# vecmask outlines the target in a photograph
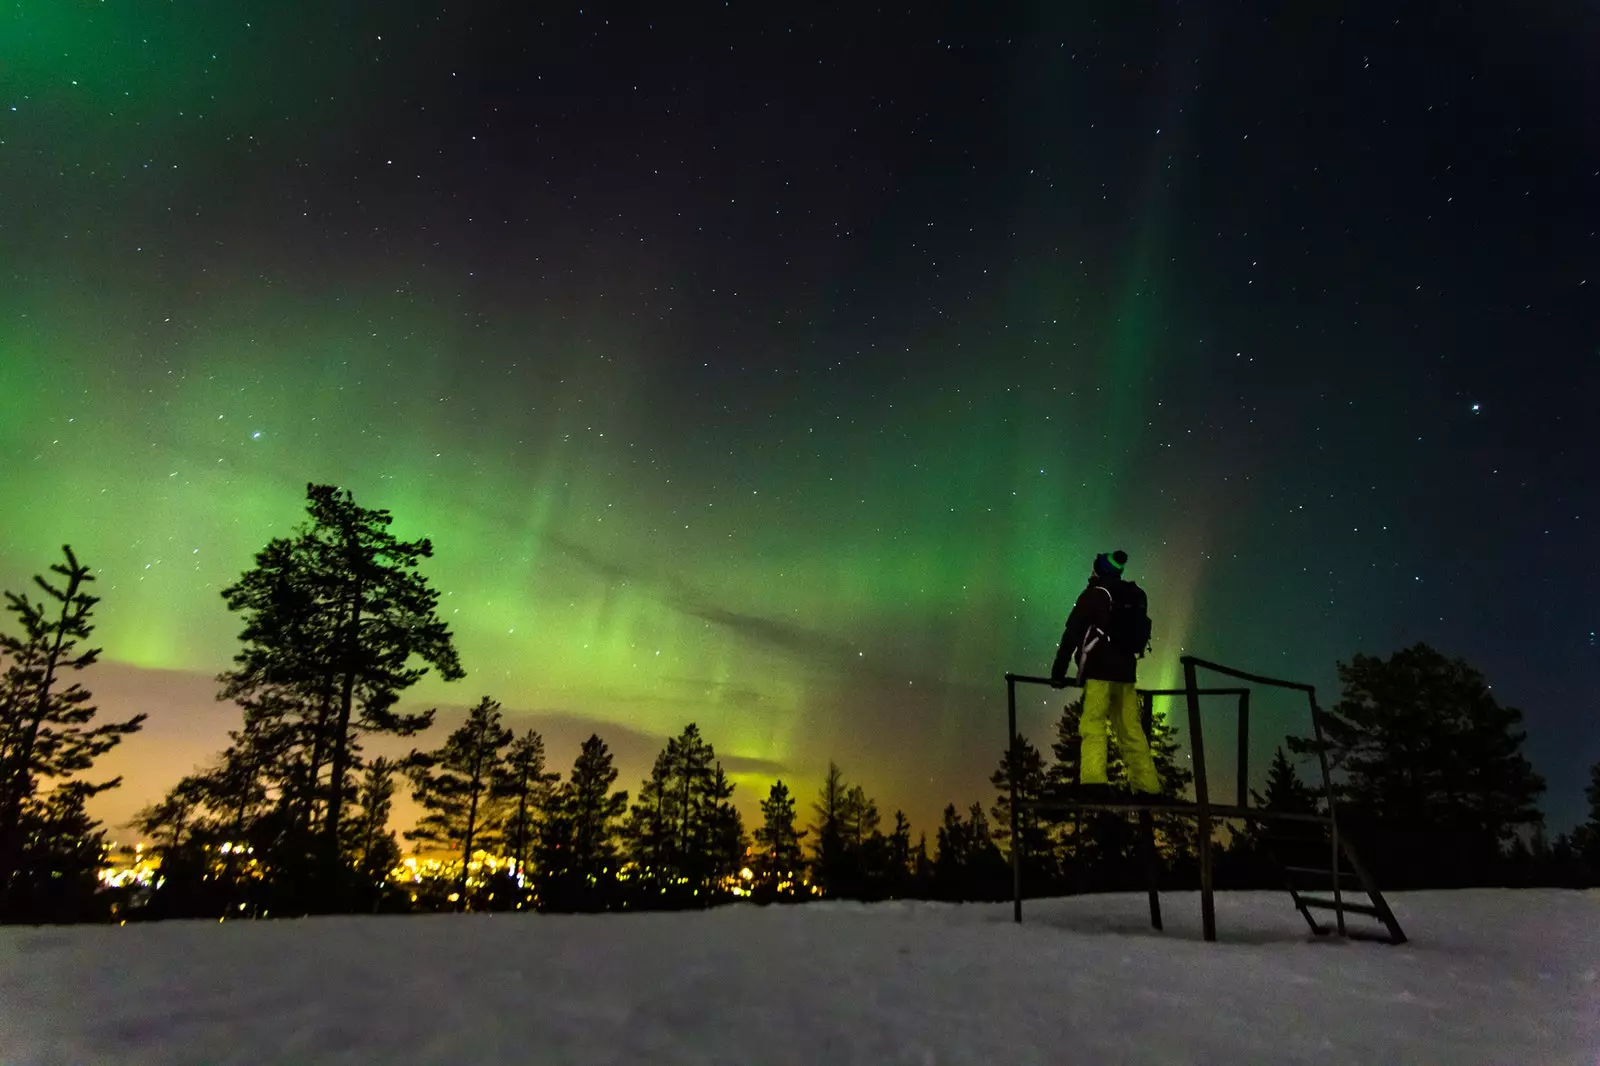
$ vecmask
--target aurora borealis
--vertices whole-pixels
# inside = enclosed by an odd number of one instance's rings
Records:
[[[1004,670],[1044,671],[1094,552],[1122,546],[1152,600],[1156,646],[1142,679],[1169,683],[1182,650],[1331,687],[1336,659],[1425,640],[1484,669],[1503,700],[1523,708],[1553,827],[1576,819],[1584,767],[1599,758],[1594,542],[1600,200],[1594,12],[1395,20],[1388,7],[1270,18],[1050,4],[986,15],[766,14],[764,5],[687,5],[653,17],[588,4],[532,15],[520,5],[424,5],[23,3],[0,11],[0,586],[17,589],[67,542],[99,573],[101,666],[88,682],[106,711],[152,719],[108,764],[128,782],[99,803],[115,824],[217,748],[237,716],[211,699],[238,629],[218,595],[268,539],[300,521],[307,481],[338,483],[436,545],[431,565],[469,677],[453,687],[426,682],[406,702],[456,713],[486,693],[545,733],[557,766],[595,729],[617,749],[630,788],[667,735],[696,720],[740,782],[743,807],[778,773],[808,799],[829,758],[925,830],[945,802],[982,799],[1004,739]],[[1257,749],[1302,723],[1265,699]],[[1059,703],[1029,695],[1035,736]]]

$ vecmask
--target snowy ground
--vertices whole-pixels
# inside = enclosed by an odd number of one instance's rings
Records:
[[[1147,929],[1143,896],[1086,897],[1029,903],[1027,925],[1012,926],[1008,906],[822,904],[790,909],[739,907],[705,913],[598,916],[431,916],[0,930],[0,1064],[426,1063],[840,1063],[1439,1064],[1596,1065],[1600,1051],[1600,893],[1478,891],[1396,895],[1391,903],[1414,942],[1405,946],[1312,941],[1285,896],[1268,892],[1218,895],[1219,944],[1201,943],[1195,895],[1165,895],[1166,934]]]

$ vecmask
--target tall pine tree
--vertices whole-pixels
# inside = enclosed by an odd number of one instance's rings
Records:
[[[41,575],[33,579],[43,599],[7,591],[4,598],[20,632],[0,632],[0,773],[0,920],[26,919],[36,900],[65,885],[51,884],[69,878],[82,891],[83,856],[97,847],[93,823],[84,812],[85,800],[120,783],[120,778],[94,784],[68,779],[91,768],[95,760],[142,727],[145,716],[89,727],[97,712],[89,693],[74,677],[97,660],[100,650],[81,647],[93,632],[92,611],[99,600],[85,588],[94,578],[88,567],[80,563],[68,545],[63,547],[65,561],[49,567],[59,580],[53,583]],[[40,792],[42,782],[55,781],[58,798]]]
[[[539,845],[542,859],[539,872],[544,905],[560,909],[598,909],[609,905],[619,821],[628,809],[628,792],[611,790],[618,776],[609,747],[595,734],[585,740],[567,781],[553,792],[544,821],[545,826]]]
[[[433,553],[430,540],[404,541],[390,533],[391,513],[357,506],[350,492],[315,483],[307,488],[308,520],[289,538],[275,538],[256,556],[255,565],[222,593],[227,606],[245,619],[234,668],[222,675],[222,696],[278,718],[293,739],[296,780],[284,784],[299,795],[294,814],[303,836],[315,832],[325,895],[338,891],[344,809],[355,782],[359,737],[364,734],[412,735],[430,725],[433,713],[403,714],[394,709],[402,693],[433,668],[447,681],[464,677],[449,629],[437,612],[438,595],[418,568]]]
[[[470,898],[470,869],[474,851],[486,829],[485,820],[493,782],[502,775],[503,749],[512,742],[513,732],[502,724],[499,703],[486,696],[470,710],[465,722],[447,738],[440,748],[428,753],[414,755],[408,772],[414,786],[413,797],[426,813],[406,836],[413,841],[452,849],[460,856],[461,868],[458,883],[458,909],[468,909]]]
[[[838,890],[847,878],[845,867],[845,821],[848,786],[839,767],[830,760],[828,771],[813,808],[817,821],[810,829],[813,841],[812,862],[815,880],[825,892],[832,894]]]
[[[538,812],[547,806],[553,788],[561,775],[546,769],[546,756],[543,738],[537,731],[530,729],[511,743],[500,766],[500,771],[493,784],[494,798],[504,805],[504,816],[499,827],[498,844],[512,861],[514,876],[525,878],[527,860],[534,853],[538,828]]]

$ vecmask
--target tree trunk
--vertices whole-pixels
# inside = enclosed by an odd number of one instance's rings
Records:
[[[337,727],[331,738],[331,776],[328,805],[324,821],[324,844],[326,871],[330,889],[336,880],[340,863],[340,843],[339,836],[344,800],[344,789],[349,760],[349,728],[352,711],[363,590],[358,580],[355,587],[346,637],[342,644],[344,670],[338,709]]]
[[[481,774],[484,737],[480,736],[475,752],[472,772],[468,819],[463,848],[463,862],[458,893],[458,911],[467,910],[469,870],[476,827],[476,819],[479,796],[481,789]]]

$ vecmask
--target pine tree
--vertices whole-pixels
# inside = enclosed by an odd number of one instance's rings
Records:
[[[1252,791],[1256,806],[1267,811],[1290,813],[1316,813],[1321,807],[1319,794],[1299,778],[1283,747],[1279,746],[1276,750],[1268,771],[1265,792]]]
[[[654,902],[682,905],[708,901],[704,891],[715,878],[720,848],[727,846],[727,840],[717,841],[717,833],[726,831],[726,812],[718,813],[719,800],[712,793],[719,787],[731,788],[725,777],[718,787],[713,767],[715,756],[714,747],[704,740],[695,724],[690,723],[678,737],[671,738],[654,763],[650,776],[644,781],[622,831],[644,887],[660,891]]]
[[[119,785],[120,779],[94,784],[66,779],[91,768],[95,760],[141,728],[146,716],[141,714],[126,721],[88,727],[96,714],[89,691],[71,677],[96,662],[100,650],[80,648],[94,630],[90,615],[99,600],[85,589],[94,578],[87,566],[81,565],[69,546],[63,546],[65,561],[49,567],[61,580],[54,585],[42,575],[33,580],[45,596],[37,603],[24,594],[6,592],[7,610],[14,615],[21,633],[0,633],[0,661],[6,665],[0,677],[0,921],[22,916],[12,905],[14,894],[35,897],[48,886],[18,885],[19,872],[26,866],[30,877],[54,877],[42,864],[46,855],[68,853],[41,851],[36,842],[49,839],[69,849],[73,856],[94,848],[93,823],[82,811],[88,797]],[[39,795],[41,781],[56,781],[56,790],[67,788],[57,800]],[[80,832],[87,834],[74,843],[58,834]]]
[[[1233,888],[1254,888],[1279,887],[1283,881],[1278,859],[1266,842],[1266,837],[1284,832],[1283,826],[1277,823],[1252,821],[1240,826],[1230,825],[1228,845],[1219,852],[1214,852],[1217,883]],[[1252,807],[1265,812],[1306,814],[1319,812],[1320,798],[1318,793],[1302,781],[1281,744],[1275,751],[1268,769],[1265,791],[1251,790]]]
[[[85,810],[85,800],[97,790],[77,782],[67,782],[28,800],[20,823],[23,833],[18,862],[18,874],[13,883],[8,920],[42,924],[104,920],[107,910],[106,900],[99,898],[99,872],[107,854],[102,830]]]
[[[673,813],[671,864],[691,886],[703,885],[707,878],[707,844],[711,829],[711,803],[707,797],[713,778],[714,748],[704,740],[695,724],[690,722],[679,736],[668,741],[667,756],[670,774],[671,809]]]
[[[650,775],[643,781],[621,831],[630,858],[635,867],[635,875],[647,890],[655,891],[666,886],[673,876],[675,830],[677,823],[675,793],[672,784],[672,761],[669,751],[664,748],[656,757]]]
[[[864,848],[874,833],[878,833],[881,819],[875,800],[869,797],[863,786],[856,784],[846,790],[839,821],[841,837],[847,852],[853,850],[858,851]]]
[[[546,755],[542,735],[531,729],[511,743],[501,764],[500,772],[493,784],[493,796],[506,806],[505,817],[499,829],[498,843],[512,861],[514,876],[525,877],[527,859],[534,853],[538,826],[537,813],[546,807],[552,790],[561,775],[546,770]]]
[[[848,788],[840,768],[830,760],[828,771],[813,810],[818,821],[809,829],[814,842],[812,860],[815,877],[825,892],[832,894],[838,890],[846,878],[844,869],[845,851],[844,818],[846,807]]]
[[[321,876],[332,883],[341,867],[344,808],[356,781],[358,738],[364,734],[413,735],[431,724],[432,712],[401,714],[394,709],[402,693],[433,668],[447,681],[464,677],[448,627],[437,613],[438,594],[419,571],[420,562],[433,554],[430,540],[402,541],[389,532],[390,512],[359,507],[349,492],[314,483],[307,488],[308,520],[289,538],[275,538],[256,556],[255,566],[222,593],[227,606],[245,618],[234,668],[222,675],[222,696],[276,717],[293,739],[296,780],[284,784],[295,797],[299,835],[319,840]]]
[[[1503,847],[1517,828],[1536,824],[1541,817],[1535,803],[1545,785],[1522,754],[1521,711],[1499,705],[1479,672],[1420,643],[1384,659],[1359,654],[1338,669],[1344,692],[1337,706],[1323,712],[1324,747],[1341,779],[1336,783],[1342,826],[1347,826],[1383,882],[1401,887],[1423,884],[1463,884],[1481,882],[1498,866]],[[1314,740],[1290,738],[1290,749],[1305,754],[1318,749]]]
[[[735,786],[727,776],[720,762],[715,765],[706,797],[708,836],[706,850],[709,878],[714,886],[729,877],[736,875],[742,866],[747,847],[742,817],[732,802]]]
[[[1579,869],[1579,875],[1585,885],[1600,885],[1600,761],[1590,767],[1590,782],[1585,792],[1589,807],[1588,820],[1577,828],[1568,846]]]
[[[356,867],[364,885],[370,889],[376,910],[384,883],[401,858],[399,846],[394,833],[389,827],[398,766],[394,761],[380,757],[367,763],[357,796],[358,815],[352,822],[354,840],[348,850],[356,859]]]
[[[972,847],[971,829],[963,820],[953,802],[944,809],[942,823],[937,832],[936,852],[932,865],[933,888],[937,898],[949,900],[965,900],[969,889]]]
[[[406,836],[410,840],[454,849],[462,857],[457,896],[459,909],[467,909],[469,902],[469,873],[475,848],[486,828],[484,824],[492,782],[503,774],[502,751],[513,740],[513,732],[501,723],[500,704],[486,696],[469,713],[465,722],[447,738],[441,749],[414,756],[408,771],[414,786],[413,797],[427,813]]]
[[[561,908],[605,906],[610,885],[601,886],[601,879],[609,877],[615,857],[618,823],[628,809],[628,792],[611,790],[618,776],[609,747],[595,734],[585,740],[567,781],[552,794],[540,843],[542,858],[539,873],[548,893],[547,902]]]
[[[754,864],[757,888],[776,894],[778,884],[789,884],[792,890],[800,875],[803,859],[801,844],[805,832],[796,830],[796,802],[783,782],[779,779],[771,786],[768,796],[761,804],[762,824],[753,834],[759,853]]]
[[[1009,887],[1008,867],[1004,857],[994,839],[982,802],[974,802],[969,809],[968,821],[969,841],[968,857],[971,880],[972,899],[1000,899]]]
[[[934,861],[929,855],[925,831],[921,832],[912,857],[913,869],[913,893],[916,898],[936,898]]]
[[[1048,824],[1034,805],[1044,798],[1049,788],[1050,774],[1038,749],[1024,737],[1018,743],[1017,793],[1021,803],[1017,814],[1018,830],[1022,842],[1024,866],[1024,883],[1040,893],[1047,892],[1057,879],[1055,848]],[[997,791],[995,804],[992,810],[995,837],[1011,847],[1011,753],[1009,749],[1002,752],[998,767],[991,776],[990,782]]]
[[[888,892],[892,898],[901,898],[909,895],[915,871],[910,832],[911,826],[903,811],[897,809],[894,814],[895,824],[887,839],[887,864],[889,879]]]

